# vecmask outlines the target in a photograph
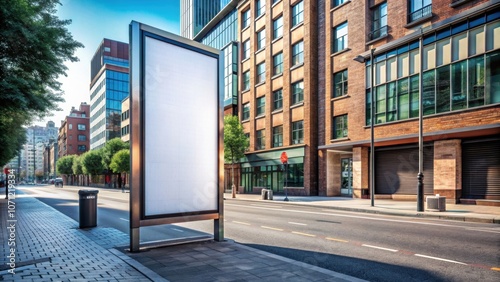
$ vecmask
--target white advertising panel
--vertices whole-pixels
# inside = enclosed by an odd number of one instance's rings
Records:
[[[144,42],[144,93],[143,97],[144,129],[144,216],[154,216],[218,210],[218,180],[219,134],[218,64],[218,60],[211,56],[146,36]]]

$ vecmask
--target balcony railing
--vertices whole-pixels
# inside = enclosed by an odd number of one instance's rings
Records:
[[[409,14],[408,17],[408,22],[410,22],[410,23],[425,17],[431,15],[432,13],[432,4],[429,5],[424,7]]]
[[[386,25],[372,31],[369,35],[369,40],[373,40],[379,38],[388,34],[388,26]]]

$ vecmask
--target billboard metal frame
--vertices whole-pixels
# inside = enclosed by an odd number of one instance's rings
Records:
[[[130,197],[130,251],[135,252],[140,250],[140,227],[203,220],[214,220],[214,241],[224,241],[223,188],[223,163],[223,92],[223,54],[218,50],[162,30],[138,22],[132,21],[129,27],[130,77],[130,133],[131,167],[130,182],[131,186]],[[181,48],[217,59],[217,94],[215,98],[218,106],[217,113],[218,128],[213,129],[218,131],[217,136],[218,148],[214,148],[217,152],[217,163],[215,164],[217,172],[217,181],[216,185],[217,195],[217,210],[205,210],[181,213],[154,215],[146,215],[145,208],[146,204],[145,199],[145,150],[146,145],[145,130],[145,45],[146,37],[153,38],[175,46]]]

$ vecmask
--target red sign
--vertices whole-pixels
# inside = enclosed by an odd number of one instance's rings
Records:
[[[4,174],[9,174],[9,168],[7,167],[5,168],[4,169]]]
[[[280,157],[282,163],[285,164],[287,163],[288,159],[286,152],[282,152],[281,157],[281,159]]]

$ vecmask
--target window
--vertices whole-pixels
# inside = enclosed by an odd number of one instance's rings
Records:
[[[277,110],[282,109],[283,104],[282,89],[280,89],[273,92],[273,110]]]
[[[469,107],[474,107],[484,105],[485,82],[484,65],[484,60],[483,56],[482,56],[469,60]]]
[[[382,85],[382,86],[377,87],[375,93],[375,123],[377,124],[386,122],[386,85]]]
[[[263,129],[261,130],[257,130],[256,133],[256,150],[261,150],[265,149],[265,130]]]
[[[249,58],[250,56],[250,40],[246,40],[243,44],[243,51],[242,58],[243,56],[242,60],[245,60]]]
[[[409,0],[410,10],[409,8],[410,13],[408,16],[408,22],[412,22],[425,17],[432,15],[432,0]]]
[[[275,126],[277,127],[273,127],[273,147],[279,147],[283,146],[283,126]]]
[[[273,56],[273,75],[278,75],[282,73],[283,71],[283,53],[280,53]]]
[[[257,84],[265,82],[266,77],[265,70],[265,62],[261,62],[263,63],[258,64],[256,68],[256,81],[255,83]]]
[[[303,9],[304,11],[303,1],[300,1],[300,2],[293,6],[292,9],[292,27],[293,27],[303,22]]]
[[[247,71],[243,73],[243,89],[241,90],[245,91],[250,89],[250,75],[249,71]]]
[[[344,23],[334,28],[333,47],[333,53],[335,53],[343,50],[347,48],[348,40],[348,26],[347,22]]]
[[[342,115],[333,118],[333,124],[332,139],[335,139],[344,138],[348,136],[348,116],[346,115]]]
[[[242,28],[243,29],[249,26],[250,20],[250,9],[247,10],[243,12],[242,13],[242,18],[241,22]]]
[[[303,123],[303,121],[292,122],[292,144],[303,144],[304,142]]]
[[[347,1],[349,0],[331,0],[331,6],[332,8],[335,7],[339,6],[346,2]]]
[[[256,0],[256,6],[255,4],[256,10],[256,18],[264,14],[265,10],[265,0]]]
[[[303,63],[304,61],[303,53],[304,51],[303,41],[300,41],[292,46],[292,66],[295,66]]]
[[[436,113],[446,112],[450,110],[450,66],[446,64],[446,66],[436,69],[436,79],[437,83],[436,92]]]
[[[423,108],[423,115],[435,114],[435,70],[431,70],[424,73],[423,74],[423,102],[422,100]]]
[[[72,130],[72,124],[69,124],[68,127],[69,130]]]
[[[292,104],[296,104],[302,102],[304,98],[303,93],[303,81],[302,81],[292,84]]]
[[[78,141],[86,141],[86,135],[78,135]]]
[[[258,32],[257,33],[257,50],[261,50],[261,49],[265,48],[265,44],[266,44],[265,40],[266,38],[265,29],[263,29]]]
[[[250,105],[251,104],[247,103],[243,105],[243,109],[242,120],[248,120],[250,117]]]
[[[86,115],[87,114],[83,113],[82,112],[81,117],[86,117]]]
[[[265,96],[264,96],[256,99],[256,116],[264,115],[265,113]]]
[[[334,74],[334,82],[333,97],[340,97],[348,94],[348,73],[347,69],[345,70]]]
[[[370,38],[371,40],[387,35],[387,3],[384,3],[379,5],[372,10],[373,16],[372,32],[370,34]]]
[[[281,15],[280,17],[273,21],[273,39],[276,39],[282,36],[283,34],[283,18]]]
[[[86,150],[86,145],[78,145],[78,151],[81,152],[85,152]]]
[[[86,130],[86,128],[85,124],[78,124],[78,130]]]

